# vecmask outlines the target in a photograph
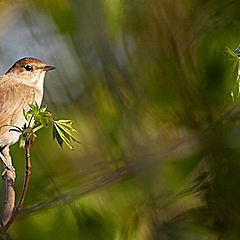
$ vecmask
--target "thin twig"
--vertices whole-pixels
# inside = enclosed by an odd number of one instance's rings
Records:
[[[29,142],[26,142],[25,148],[26,150],[26,168],[24,184],[23,188],[22,193],[17,206],[12,216],[5,226],[4,225],[3,232],[4,232],[8,231],[7,230],[11,225],[17,216],[20,211],[24,201],[28,186],[30,175],[31,166],[30,159],[30,146]]]

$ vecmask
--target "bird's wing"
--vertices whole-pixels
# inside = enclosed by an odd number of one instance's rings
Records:
[[[5,84],[7,83],[3,81],[1,85],[1,78],[0,80],[0,126],[6,125],[14,125],[19,122],[19,120],[23,119],[23,109],[28,110],[29,110],[29,104],[35,102],[35,98],[37,93],[37,91],[35,88],[31,87],[18,83]],[[0,130],[0,136],[10,129],[12,127],[8,126],[5,126],[7,127],[2,127]],[[22,127],[24,126],[20,126],[18,127]]]

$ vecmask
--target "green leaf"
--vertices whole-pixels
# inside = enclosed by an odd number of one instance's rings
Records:
[[[19,146],[20,148],[24,148],[25,146],[25,140],[21,137],[20,136],[19,142]]]
[[[231,56],[237,60],[239,59],[237,54],[234,53],[234,51],[227,47],[226,49],[226,53],[227,53]]]
[[[57,140],[58,143],[62,148],[64,143],[65,144],[71,149],[73,149],[72,142],[73,141],[80,143],[79,142],[73,135],[72,132],[76,131],[72,126],[72,121],[70,120],[59,120],[55,121],[53,118],[53,114],[47,111],[47,106],[43,108],[43,107],[40,108],[38,104],[36,102],[33,104],[29,104],[30,109],[27,113],[24,109],[23,111],[24,117],[28,122],[29,123],[24,125],[23,130],[21,130],[22,134],[20,137],[20,142],[27,141],[33,142],[34,141],[36,136],[34,133],[44,127],[46,128],[50,125],[48,124],[53,124],[53,140]],[[22,145],[23,147],[23,143],[19,143]],[[14,131],[19,131],[15,129]]]
[[[56,128],[57,132],[65,144],[71,149],[73,149],[73,147],[71,143],[71,141],[69,137],[69,136],[66,135],[64,131],[60,128],[59,127],[57,124],[53,124],[55,125],[55,130]]]
[[[28,121],[29,121],[31,116],[30,117],[30,113],[29,115],[28,113],[24,108],[23,110],[24,118]]]
[[[72,121],[70,120],[59,120],[54,122],[58,122],[56,123],[58,124],[62,126],[63,126],[71,131],[76,131],[72,126]]]
[[[45,107],[40,108],[40,112],[46,112],[47,108],[47,104]]]
[[[34,133],[44,127],[43,125],[39,125],[39,126],[33,128],[33,131]]]
[[[75,131],[76,133],[76,130],[72,128],[71,123],[72,125],[72,121],[70,120],[59,120],[54,122],[56,123],[54,124],[58,124],[56,125],[65,132],[65,134],[69,135],[69,136],[74,142],[81,143],[72,135],[72,131],[73,132]]]
[[[62,149],[63,146],[63,141],[58,132],[56,129],[56,125],[54,123],[53,126],[53,140],[55,140],[55,138]]]

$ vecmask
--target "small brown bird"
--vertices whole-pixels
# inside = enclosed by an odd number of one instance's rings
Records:
[[[56,68],[52,66],[48,66],[43,62],[39,60],[34,58],[27,57],[17,61],[4,75],[0,76],[0,126],[7,125],[14,125],[22,128],[26,121],[23,114],[23,108],[27,111],[29,110],[29,104],[36,102],[39,105],[41,105],[43,94],[44,79],[47,71],[55,69]],[[11,127],[7,126],[0,129],[0,156],[5,166],[5,170],[11,170],[15,174],[15,170],[11,162],[11,158],[9,152],[9,146],[13,144],[18,141],[20,133],[13,131],[9,131]]]

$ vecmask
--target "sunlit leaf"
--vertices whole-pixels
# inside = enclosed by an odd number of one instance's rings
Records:
[[[55,140],[56,139],[62,149],[63,146],[63,140],[59,134],[56,128],[56,126],[54,123],[53,128],[53,140]]]
[[[239,58],[237,54],[231,49],[227,47],[226,49],[226,53],[227,53],[231,56],[237,60],[239,60]]]
[[[73,149],[73,146],[72,146],[70,138],[65,133],[62,129],[63,128],[59,128],[57,124],[54,124],[56,130],[63,141],[70,149]]]
[[[39,130],[45,126],[42,125],[40,125],[36,127],[33,129],[33,132],[35,132]]]
[[[24,148],[25,146],[25,140],[24,139],[20,137],[19,142],[19,146],[20,148]]]
[[[35,132],[43,128],[48,128],[49,124],[53,124],[53,140],[57,139],[56,140],[62,148],[64,142],[70,149],[74,149],[73,148],[71,141],[72,140],[79,143],[79,142],[72,134],[75,130],[72,126],[72,120],[53,120],[52,113],[47,111],[47,107],[41,109],[36,102],[35,104],[29,104],[30,109],[29,111],[23,110],[24,117],[29,122],[24,124],[23,129],[17,126],[13,125],[6,125],[0,126],[0,130],[3,127],[14,127],[8,131],[16,131],[14,132],[22,133],[20,137],[20,147],[25,146],[25,142],[30,142],[32,145],[35,140],[36,136]]]
[[[78,143],[80,143],[72,134],[73,131],[77,131],[74,129],[73,129],[71,125],[73,123],[69,120],[65,120],[69,123],[65,123],[65,121],[63,120],[54,121],[56,122],[54,123],[58,125],[57,126],[65,132],[65,136],[67,133],[72,140]]]

